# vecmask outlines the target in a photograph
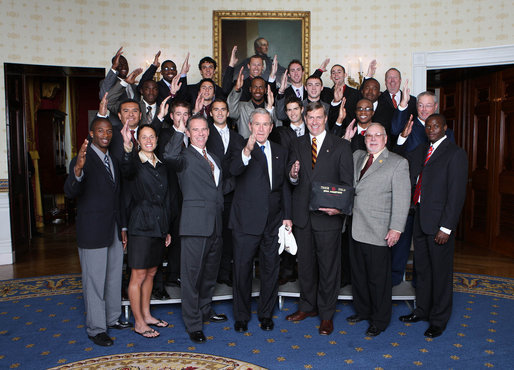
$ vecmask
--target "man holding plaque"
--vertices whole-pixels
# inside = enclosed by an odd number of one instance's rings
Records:
[[[353,183],[353,166],[351,149],[349,142],[327,132],[326,128],[327,116],[323,106],[320,102],[311,102],[306,107],[306,124],[310,134],[298,138],[298,152],[294,153],[290,174],[290,180],[293,185],[292,211],[295,237],[298,243],[298,265],[300,290],[299,310],[285,318],[289,321],[299,321],[319,314],[321,322],[318,332],[322,335],[330,335],[333,330],[333,317],[336,307],[340,284],[341,264],[341,256],[340,240],[345,217],[340,210],[329,205],[311,210],[313,183],[343,185],[352,187]]]
[[[350,246],[350,255],[353,302],[356,313],[346,319],[350,322],[369,321],[369,326],[366,336],[376,336],[386,329],[390,321],[392,300],[391,269],[391,249],[394,248],[404,229],[410,205],[410,191],[409,166],[407,160],[386,148],[387,139],[386,130],[381,124],[373,123],[367,128],[364,138],[367,151],[358,150],[353,153],[355,190],[352,229],[352,242]]]

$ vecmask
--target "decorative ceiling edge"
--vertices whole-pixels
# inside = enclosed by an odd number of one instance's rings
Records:
[[[9,183],[8,179],[0,179],[0,193],[7,193],[9,189]]]

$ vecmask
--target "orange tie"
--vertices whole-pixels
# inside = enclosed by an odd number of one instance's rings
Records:
[[[398,107],[397,103],[395,99],[395,94],[392,94],[392,102],[395,109],[399,108]]]
[[[315,137],[313,137],[312,140],[311,155],[312,153],[312,169],[314,169],[316,163],[317,157],[317,141]]]
[[[214,165],[210,160],[208,157],[205,149],[203,149],[202,152],[203,156],[207,161],[210,167],[212,176],[214,179],[214,169],[215,171]]]

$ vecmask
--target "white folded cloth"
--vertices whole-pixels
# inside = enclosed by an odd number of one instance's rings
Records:
[[[284,224],[279,229],[278,235],[280,247],[279,248],[279,254],[280,254],[285,250],[291,254],[296,256],[297,250],[297,246],[296,241],[292,232],[290,234],[288,229],[287,231]]]

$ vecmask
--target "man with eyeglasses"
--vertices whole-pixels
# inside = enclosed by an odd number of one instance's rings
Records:
[[[398,241],[403,231],[410,204],[410,189],[409,168],[407,160],[396,154],[389,151],[386,147],[387,137],[385,129],[381,124],[372,123],[364,134],[366,151],[358,150],[353,153],[354,167],[354,183],[355,191],[352,226],[352,242],[350,248],[350,257],[352,268],[352,290],[355,313],[347,318],[348,322],[355,323],[365,320],[369,320],[369,326],[366,332],[366,336],[376,336],[386,329],[390,321],[392,309],[391,258],[391,250]]]

